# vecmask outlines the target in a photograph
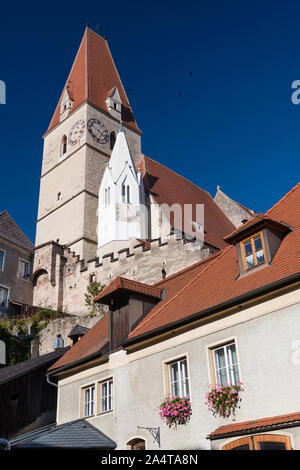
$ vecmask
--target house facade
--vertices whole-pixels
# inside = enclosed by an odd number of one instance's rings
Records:
[[[299,371],[300,359],[299,317],[300,295],[300,228],[299,221],[300,185],[298,184],[265,214],[257,214],[224,238],[228,246],[203,260],[154,284],[142,283],[120,277],[115,278],[94,300],[109,307],[109,312],[76,344],[47,371],[50,378],[58,381],[57,425],[81,418],[85,419],[116,442],[118,449],[177,449],[300,449]],[[208,408],[207,393],[212,385],[223,386],[238,385],[241,381],[243,389],[238,396],[239,407],[227,416],[215,415]],[[188,423],[169,428],[159,415],[158,407],[167,394],[179,397],[190,397],[192,414]]]
[[[0,212],[0,316],[4,316],[8,314],[15,314],[20,313],[22,306],[31,306],[33,291],[31,279],[33,264],[33,245],[14,220],[7,211]]]

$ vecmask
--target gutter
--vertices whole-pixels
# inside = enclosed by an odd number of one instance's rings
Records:
[[[49,377],[56,375],[61,372],[65,371],[73,367],[78,366],[90,361],[90,360],[102,357],[105,358],[104,354],[107,344],[98,351],[90,355],[80,359],[64,365],[55,369],[54,369],[46,374],[47,380],[48,383],[52,385],[57,387],[57,384],[54,383],[49,380]]]
[[[152,338],[175,328],[183,326],[193,321],[207,317],[222,310],[236,306],[241,303],[272,291],[280,287],[284,287],[292,283],[300,280],[300,272],[296,273],[253,290],[217,305],[191,315],[183,319],[178,320],[163,326],[141,334],[134,337],[125,339],[122,344],[123,347],[130,346],[141,341]]]
[[[300,421],[296,419],[296,421],[287,422],[278,424],[259,426],[255,428],[239,430],[217,434],[210,434],[205,438],[211,440],[217,440],[232,437],[238,437],[244,435],[249,435],[267,432],[295,427],[299,427]]]

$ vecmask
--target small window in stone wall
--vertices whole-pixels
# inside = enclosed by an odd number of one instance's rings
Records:
[[[113,150],[116,140],[116,134],[113,130],[110,134],[110,150]]]
[[[67,151],[67,139],[66,135],[64,135],[61,141],[61,148],[60,155],[64,155]]]

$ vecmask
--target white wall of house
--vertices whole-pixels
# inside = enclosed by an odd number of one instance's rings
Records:
[[[213,321],[205,320],[201,326],[172,338],[130,354],[121,351],[111,355],[109,362],[90,368],[59,381],[57,420],[59,424],[79,418],[81,410],[81,387],[112,377],[114,382],[114,408],[112,412],[88,418],[91,423],[100,429],[117,443],[119,449],[124,449],[128,441],[135,437],[145,438],[148,449],[159,449],[149,432],[137,428],[137,426],[154,427],[161,426],[161,449],[210,449],[210,442],[205,436],[222,425],[254,419],[276,416],[299,411],[300,365],[300,331],[299,326],[300,288],[248,308],[241,308],[238,312]],[[238,355],[240,377],[245,389],[242,395],[241,408],[236,412],[236,416],[225,419],[214,417],[205,404],[205,394],[211,381],[211,359],[210,348],[221,345],[230,340],[235,341]],[[190,422],[185,426],[170,430],[159,417],[157,407],[167,391],[166,363],[186,356],[188,363],[189,384],[193,413]],[[295,428],[293,443],[300,448],[299,431]],[[220,441],[214,441],[212,445],[217,449]]]

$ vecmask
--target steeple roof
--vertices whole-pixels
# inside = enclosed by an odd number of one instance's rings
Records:
[[[47,131],[48,132],[59,123],[60,111],[60,106],[64,91],[67,88],[70,97],[73,101],[72,112],[78,108],[83,102],[88,101],[108,114],[107,106],[105,101],[113,88],[117,86],[122,105],[121,118],[123,122],[140,133],[141,133],[136,123],[125,91],[116,67],[106,40],[87,27],[86,29],[69,75],[56,108]]]
[[[123,128],[123,125],[121,121],[119,131],[117,135],[116,140],[108,165],[110,171],[113,179],[115,183],[116,183],[123,173],[127,165],[129,166],[134,177],[136,178],[136,172],[134,164],[127,141]]]

